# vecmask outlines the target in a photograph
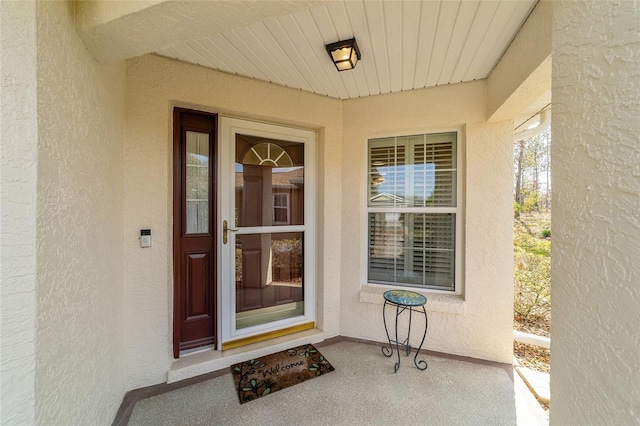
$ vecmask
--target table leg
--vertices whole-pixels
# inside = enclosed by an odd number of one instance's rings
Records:
[[[413,309],[411,308],[405,308],[409,310],[409,317],[408,330],[406,342],[405,347],[406,352],[406,356],[409,356],[410,353],[412,348],[411,349],[410,339],[411,329],[412,317],[412,313]]]
[[[395,330],[395,338],[396,348],[398,360],[394,367],[394,373],[397,372],[400,366],[400,354],[399,350],[398,329],[398,318],[401,312],[400,310],[400,306],[396,304],[396,309]]]
[[[428,366],[426,362],[427,361],[422,360],[418,361],[417,358],[426,337],[428,325],[428,319],[425,307],[421,306],[424,315],[425,321],[425,329],[422,340],[419,347],[417,348],[415,357],[414,358],[414,363],[418,369],[422,370],[426,370]]]
[[[393,354],[393,350],[391,341],[388,330],[386,319],[386,308],[388,301],[387,303],[386,299],[383,308],[383,320],[386,334],[388,339],[389,345],[389,347],[383,346],[382,349],[382,353],[387,357],[391,357]]]

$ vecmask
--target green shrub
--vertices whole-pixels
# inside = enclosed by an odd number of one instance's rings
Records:
[[[540,194],[536,191],[523,191],[524,195],[524,199],[522,209],[525,213],[526,212],[538,211],[541,203],[541,198]]]
[[[551,299],[550,284],[550,257],[546,256],[541,256],[525,251],[517,250],[515,256],[515,265],[514,278],[515,282],[514,301],[514,310],[516,316],[525,321],[532,315],[547,317],[550,315],[550,305]]]
[[[551,230],[549,229],[545,229],[541,231],[540,236],[542,238],[550,238],[551,236]]]
[[[518,218],[519,217],[522,210],[521,206],[515,201],[513,203],[514,218]]]
[[[273,277],[274,281],[285,282],[302,282],[302,258],[303,254],[302,245],[302,239],[283,239],[281,240],[272,240],[273,268]]]
[[[518,326],[535,334],[544,330],[548,332],[551,320],[550,304],[551,300],[550,281],[551,239],[546,236],[550,227],[550,214],[537,212],[522,212],[519,218],[514,219],[514,319]]]

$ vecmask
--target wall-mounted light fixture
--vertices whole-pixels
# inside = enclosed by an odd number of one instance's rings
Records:
[[[359,59],[361,59],[361,55],[357,44],[355,38],[343,41],[340,41],[326,45],[326,49],[339,72],[342,71],[352,69],[354,68]]]

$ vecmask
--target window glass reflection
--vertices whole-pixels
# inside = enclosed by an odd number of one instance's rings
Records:
[[[186,131],[186,174],[185,179],[186,215],[186,234],[205,233],[209,233],[209,135],[205,133]]]
[[[238,329],[301,315],[304,313],[303,257],[303,233],[258,234],[246,234],[236,236],[235,259],[236,269],[235,273],[236,285],[236,328]]]
[[[236,138],[235,186],[236,226],[263,226],[300,225],[304,224],[304,145],[301,143],[261,138],[238,134]]]

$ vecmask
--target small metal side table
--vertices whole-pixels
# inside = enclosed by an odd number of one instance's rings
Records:
[[[382,354],[390,358],[393,354],[393,344],[395,343],[398,360],[394,367],[396,373],[400,366],[400,345],[405,346],[407,357],[412,349],[410,345],[410,340],[412,317],[412,312],[422,313],[424,317],[424,334],[420,345],[417,349],[414,359],[414,363],[419,370],[427,370],[427,363],[423,360],[418,361],[417,358],[426,337],[427,332],[428,322],[425,306],[427,300],[425,296],[411,291],[399,290],[391,290],[384,293],[383,319],[385,328],[389,343],[389,347],[382,346]],[[401,342],[398,338],[398,318],[405,311],[409,311],[409,325],[406,339]],[[396,307],[395,329],[395,340],[390,339],[386,316],[387,305],[391,305]]]

